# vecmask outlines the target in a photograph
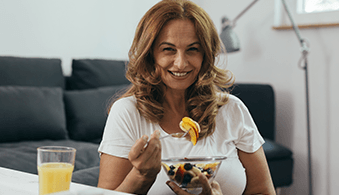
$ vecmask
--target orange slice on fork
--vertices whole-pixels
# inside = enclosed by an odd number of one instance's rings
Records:
[[[192,144],[196,146],[197,140],[199,137],[200,129],[200,125],[195,121],[188,117],[184,117],[180,123],[179,125],[181,129],[185,132],[189,131],[188,132],[190,135]]]

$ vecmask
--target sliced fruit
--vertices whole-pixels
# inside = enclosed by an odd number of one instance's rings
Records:
[[[195,145],[196,145],[197,141],[197,137],[195,132],[191,130],[189,132],[191,139],[192,144]]]
[[[195,121],[188,117],[184,117],[180,123],[179,125],[182,130],[186,132],[189,131],[188,134],[189,132],[191,139],[191,143],[192,141],[193,145],[196,145],[197,141],[198,137],[199,139],[200,128],[199,124]]]
[[[193,171],[195,175],[199,175],[200,172],[201,174],[201,172],[197,167],[193,167],[192,169],[192,173]]]
[[[167,173],[168,177],[169,175],[170,180],[174,181],[179,185],[182,187],[188,188],[192,188],[201,187],[201,184],[199,180],[199,174],[203,174],[209,179],[215,176],[215,173],[216,169],[220,163],[221,162],[209,163],[204,163],[192,164],[187,162],[185,163],[178,163],[174,165],[168,166],[167,166],[169,170]]]
[[[221,162],[214,162],[216,163],[206,164],[204,168],[205,169],[211,168],[214,172],[216,168],[216,166]]]
[[[196,177],[193,177],[191,181],[192,185],[195,185],[200,184],[199,176],[194,176]]]
[[[183,180],[185,171],[184,166],[183,164],[179,166],[176,172],[175,176],[175,180],[179,183],[181,184]]]
[[[162,165],[166,168],[167,172],[171,169],[170,168],[167,164],[162,162]]]

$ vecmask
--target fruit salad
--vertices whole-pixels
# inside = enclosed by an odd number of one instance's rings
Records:
[[[173,165],[168,166],[167,164],[163,162],[162,164],[166,172],[170,179],[174,181],[182,187],[185,188],[194,188],[201,187],[201,186],[198,175],[201,173],[203,174],[209,179],[214,177],[220,162],[208,163],[204,164],[204,163],[195,164],[188,162],[184,163],[180,163]]]
[[[193,145],[196,145],[197,141],[197,140],[199,137],[200,129],[200,125],[195,121],[188,117],[184,117],[180,123],[179,124],[180,128],[185,132],[189,131],[188,132],[190,136],[191,140],[191,141]]]

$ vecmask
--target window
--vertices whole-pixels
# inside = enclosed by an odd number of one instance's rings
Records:
[[[296,24],[301,28],[313,28],[326,27],[339,26],[339,0],[285,0],[286,3]],[[282,0],[275,0],[275,4],[274,29],[283,29],[290,28],[291,24],[282,3]]]
[[[334,11],[338,11],[339,9],[339,0],[298,0],[298,6],[297,10],[298,14],[312,13],[323,12]]]

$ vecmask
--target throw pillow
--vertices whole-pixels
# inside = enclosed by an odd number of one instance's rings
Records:
[[[37,140],[50,139],[55,140],[67,138],[66,124],[62,92],[62,88],[32,87],[28,87],[0,86],[0,130],[1,134],[0,138],[0,142],[11,142],[29,140]]]
[[[70,138],[76,140],[89,141],[97,139],[102,137],[103,130],[106,122],[108,106],[109,106],[111,102],[111,98],[116,94],[126,89],[128,85],[118,85],[120,86],[106,87],[95,89],[83,90],[65,91],[64,95],[64,99],[66,111],[67,123],[67,127],[69,134]]]
[[[88,89],[109,86],[124,84],[129,84],[129,81],[125,77],[125,63],[127,62],[121,61],[111,60],[89,59],[80,59],[72,61],[72,74],[68,81],[66,82],[70,82],[67,85],[71,90]]]
[[[8,57],[0,57],[0,86],[27,86],[50,87],[59,87],[64,88],[65,83],[63,74],[61,66],[61,59],[34,58],[30,58]]]

